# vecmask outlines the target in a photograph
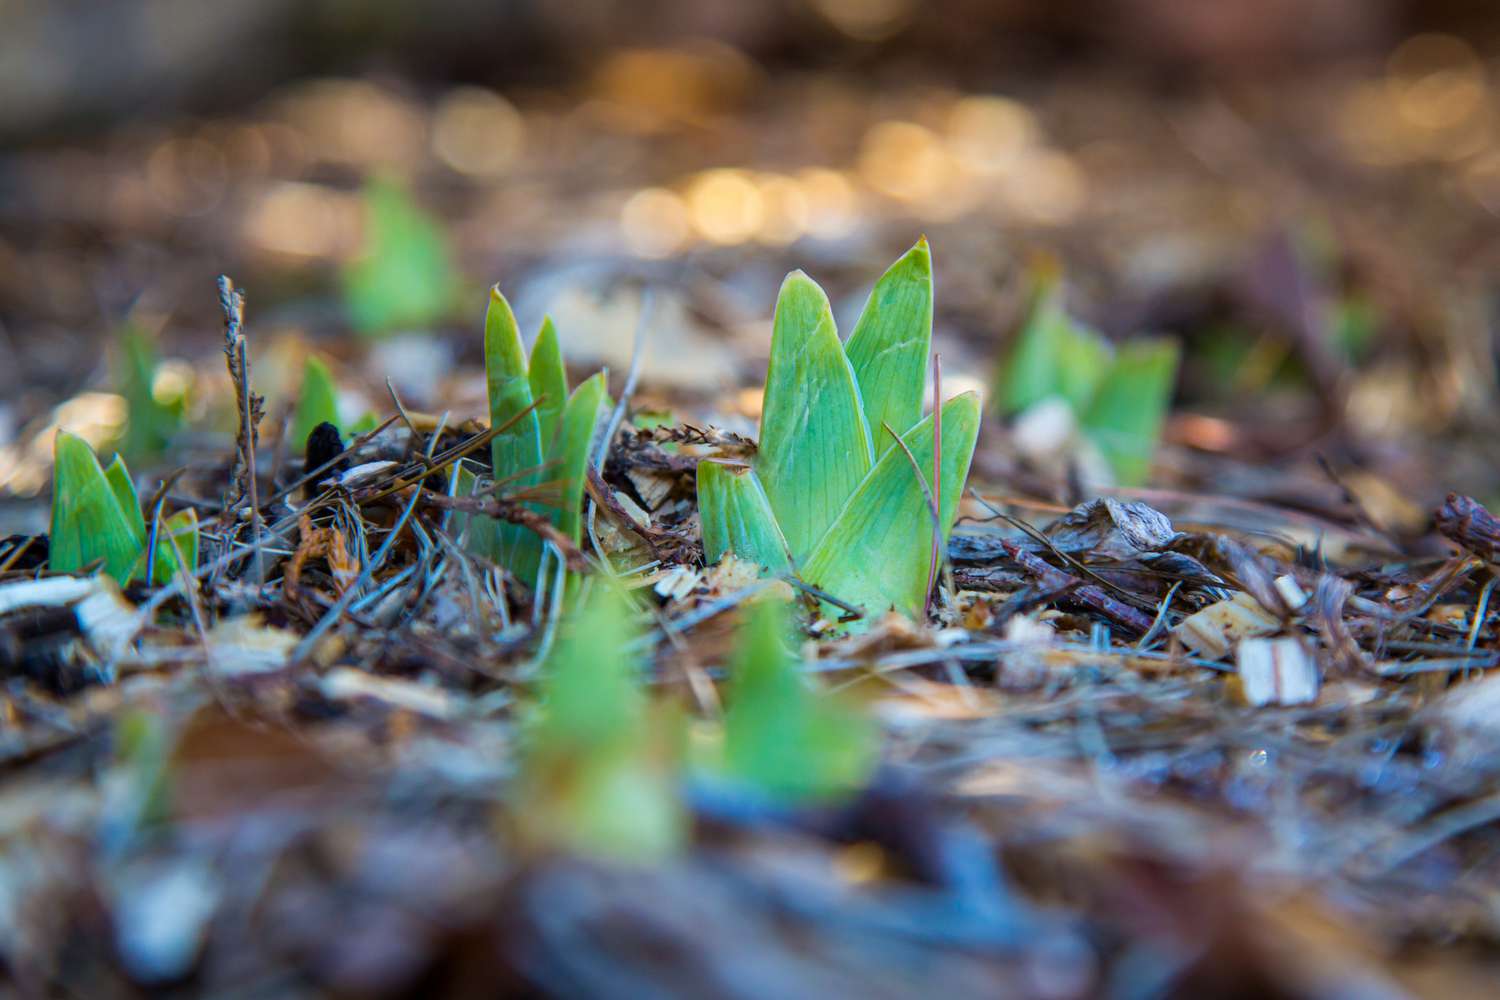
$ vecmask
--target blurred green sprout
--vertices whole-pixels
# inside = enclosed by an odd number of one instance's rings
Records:
[[[458,283],[444,232],[438,222],[421,210],[402,185],[388,178],[376,178],[367,184],[363,193],[364,240],[361,255],[343,271],[344,300],[352,325],[366,335],[380,335],[403,329],[424,329],[447,316],[455,300]]]
[[[1069,315],[1063,306],[1059,276],[1055,268],[1042,268],[1035,277],[1030,306],[1016,339],[1001,363],[996,382],[996,399],[1002,415],[1013,416],[1054,397],[1063,400],[1073,414],[1084,437],[1100,451],[1121,486],[1141,485],[1147,478],[1175,383],[1180,351],[1175,340],[1147,338],[1128,341],[1116,348],[1098,332]]]

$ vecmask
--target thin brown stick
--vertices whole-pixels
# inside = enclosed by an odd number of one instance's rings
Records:
[[[562,554],[569,569],[580,571],[587,567],[582,552],[570,538],[553,525],[549,519],[519,503],[504,500],[469,497],[453,497],[430,491],[423,491],[423,501],[431,506],[472,514],[479,514],[521,525],[554,544]]]
[[[1004,539],[1000,542],[1007,555],[1026,572],[1034,577],[1047,589],[1054,592],[1068,592],[1079,601],[1140,635],[1149,633],[1154,620],[1137,609],[1111,597],[1101,588],[1053,566],[1009,539]]]
[[[239,492],[235,502],[226,506],[227,511],[237,511],[242,502],[248,502],[250,512],[251,542],[254,558],[254,578],[257,585],[264,580],[262,556],[260,550],[261,521],[258,501],[256,462],[257,427],[263,413],[263,399],[252,392],[246,339],[243,329],[245,296],[227,275],[220,275],[217,280],[220,302],[225,318],[225,351],[227,368],[235,390],[238,414],[240,423],[237,438],[236,486]]]

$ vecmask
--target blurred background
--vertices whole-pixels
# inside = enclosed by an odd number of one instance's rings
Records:
[[[214,275],[227,272],[248,290],[256,385],[283,419],[309,351],[333,362],[350,419],[390,408],[386,376],[413,407],[483,413],[479,334],[486,284],[500,281],[530,334],[545,310],[556,318],[571,364],[628,365],[644,287],[653,288],[643,394],[697,419],[753,431],[775,289],[788,268],[804,267],[829,289],[846,332],[871,280],[922,233],[932,241],[938,286],[936,339],[950,387],[987,389],[1037,268],[1062,270],[1069,309],[1111,337],[1172,333],[1185,350],[1154,480],[1315,508],[1352,502],[1392,535],[1416,534],[1448,488],[1498,500],[1495,351],[1500,255],[1500,18],[1474,3],[1403,0],[1002,0],[840,0],[579,2],[322,0],[0,0],[0,531],[41,530],[53,429],[68,425],[101,447],[120,438],[131,398],[128,344],[148,345],[150,398],[186,410],[178,448],[223,448],[229,426]],[[1068,477],[1017,448],[995,421],[975,467],[986,480],[1066,500]]]

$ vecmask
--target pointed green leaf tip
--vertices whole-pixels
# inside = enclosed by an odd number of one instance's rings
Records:
[[[877,457],[896,442],[883,428],[887,425],[897,434],[903,434],[921,418],[931,344],[934,298],[931,257],[927,241],[923,238],[889,268],[875,285],[845,349],[854,372]]]
[[[553,519],[558,528],[577,543],[582,537],[581,506],[586,483],[588,462],[592,451],[594,435],[606,409],[608,396],[603,372],[597,372],[578,386],[562,410],[558,433],[548,457],[551,476],[561,483],[561,496]]]
[[[1121,486],[1137,486],[1146,481],[1173,390],[1179,359],[1179,345],[1171,339],[1129,341],[1123,345],[1083,414],[1081,422],[1085,434],[1096,443],[1110,463]]]
[[[875,732],[868,720],[847,703],[812,688],[800,668],[800,661],[787,646],[789,619],[782,601],[764,598],[751,607],[747,621],[740,630],[732,664],[728,711],[725,718],[724,763],[729,774],[778,798],[800,799],[817,798],[854,791],[866,780],[875,761]]]
[[[132,513],[122,507],[120,496],[127,488],[130,496],[135,495],[127,476],[123,485],[118,482],[123,463],[112,464],[113,476],[106,476],[89,445],[82,438],[60,431],[54,442],[54,474],[49,566],[58,573],[75,573],[102,558],[105,572],[123,585],[128,579],[145,543],[137,524],[142,519],[138,505]]]
[[[922,610],[927,590],[933,527],[931,509],[917,475],[930,485],[933,462],[933,420],[931,414],[901,438],[913,456],[898,447],[888,450],[852,497],[803,567],[804,580],[866,610],[864,625],[891,607],[913,617]],[[976,442],[980,418],[979,398],[973,393],[963,393],[943,405],[940,521],[945,543],[954,520]]]
[[[567,400],[566,372],[555,327],[550,317],[545,317],[532,349],[528,370],[532,397],[535,401],[541,440],[544,453],[551,448],[559,419]]]
[[[405,326],[423,327],[443,317],[453,300],[456,282],[445,237],[438,224],[421,211],[402,187],[393,181],[378,179],[368,183],[363,194],[365,235],[362,256],[346,269],[343,276],[345,299],[352,323],[364,333],[381,333]]]
[[[302,383],[291,434],[292,445],[299,450],[305,448],[309,435],[320,424],[326,422],[339,426],[337,406],[337,390],[327,365],[315,355],[310,355],[305,359]]]
[[[526,356],[515,318],[508,302],[496,286],[492,288],[485,323],[485,360],[491,427],[505,427],[492,441],[491,450],[495,482],[501,483],[501,495],[520,491],[539,482],[542,454],[539,419],[534,409]],[[495,523],[493,531],[471,532],[471,539],[480,543],[493,536],[492,548],[479,552],[506,567],[527,586],[535,586],[542,548],[540,538],[522,526],[508,523]]]
[[[779,573],[790,568],[787,544],[772,512],[765,491],[753,470],[704,459],[697,465],[697,489],[703,540],[705,563],[716,563],[728,552]]]
[[[872,464],[871,438],[852,368],[839,340],[829,303],[821,288],[801,271],[792,272],[783,283],[776,306],[757,457],[755,467],[795,561],[800,561],[822,536]]]
[[[607,578],[597,576],[578,613],[567,623],[561,640],[546,664],[541,681],[539,716],[529,733],[519,782],[524,820],[533,835],[548,846],[625,861],[643,861],[661,857],[679,846],[685,834],[684,817],[676,793],[673,763],[656,747],[639,681],[640,664],[630,652],[638,635],[627,597]]]

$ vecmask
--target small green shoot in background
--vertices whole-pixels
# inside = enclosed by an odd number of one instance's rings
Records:
[[[454,304],[458,283],[446,238],[439,224],[420,209],[404,188],[393,180],[382,178],[369,181],[363,193],[364,238],[361,255],[343,272],[344,297],[351,322],[362,334],[379,335],[403,329],[423,329],[444,318]]]
[[[493,477],[501,495],[542,495],[538,487],[548,483],[556,486],[547,496],[548,504],[532,504],[576,543],[582,536],[580,509],[596,430],[609,404],[604,372],[594,373],[568,394],[566,373],[555,329],[550,319],[544,320],[528,360],[513,312],[497,286],[492,288],[485,323],[485,359],[491,426],[504,428],[491,442]],[[522,526],[476,517],[469,525],[470,549],[506,567],[527,586],[536,585],[543,545],[536,534]]]
[[[54,443],[54,472],[49,567],[57,573],[77,573],[97,563],[121,585],[151,575],[151,582],[161,584],[171,579],[180,566],[190,571],[196,568],[198,547],[197,513],[190,507],[162,519],[158,528],[154,556],[148,559],[149,529],[123,458],[117,455],[107,470],[102,468],[88,443],[75,435],[60,431]]]
[[[640,635],[628,597],[608,577],[594,577],[578,611],[570,616],[558,645],[543,667],[536,717],[527,732],[517,791],[517,812],[528,840],[540,846],[625,862],[650,862],[673,852],[686,840],[687,820],[678,789],[682,742],[673,725],[660,725],[642,690],[640,658],[632,652]]]
[[[784,602],[769,595],[753,604],[738,634],[731,667],[727,712],[724,721],[723,768],[727,775],[775,798],[797,801],[823,799],[852,792],[865,784],[877,759],[876,731],[871,721],[849,700],[816,690],[802,672],[800,659],[788,645],[791,618]]]
[[[337,403],[337,389],[327,365],[315,355],[309,355],[304,362],[303,378],[291,432],[291,445],[299,450],[305,447],[309,436],[316,427],[325,422],[340,426]]]
[[[1100,450],[1120,485],[1137,486],[1146,481],[1175,383],[1180,351],[1177,342],[1165,339],[1134,339],[1116,349],[1101,334],[1069,315],[1063,306],[1057,270],[1048,266],[1033,276],[1034,287],[1025,321],[1000,366],[996,382],[996,402],[1002,414],[1011,417],[1053,397],[1066,402],[1085,438]]]
[[[123,433],[117,444],[118,450],[132,460],[149,458],[162,454],[182,427],[186,408],[185,394],[159,391],[158,378],[160,366],[154,338],[135,324],[126,324],[119,337],[118,385],[127,405],[127,418]]]
[[[934,531],[947,540],[977,439],[980,416],[977,396],[968,392],[942,403],[941,475],[932,483],[935,420],[921,417],[931,343],[933,298],[931,256],[926,240],[920,240],[878,280],[847,344],[840,343],[828,298],[810,277],[795,271],[784,281],[776,304],[758,451],[753,467],[743,470],[708,461],[698,464],[698,487],[706,560],[713,563],[728,551],[778,572],[789,567],[813,584],[869,612],[866,622],[891,607],[913,617],[922,610],[928,592]]]

